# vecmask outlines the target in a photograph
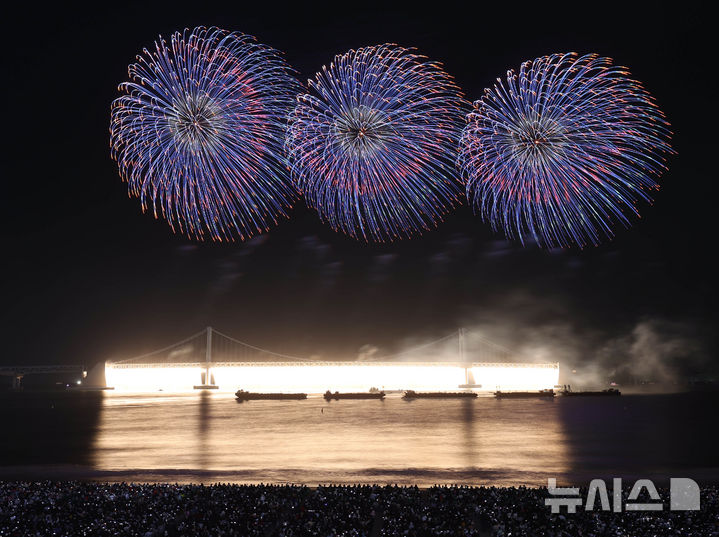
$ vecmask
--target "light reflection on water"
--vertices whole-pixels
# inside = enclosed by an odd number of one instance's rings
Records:
[[[558,397],[554,400],[497,400],[489,396],[470,400],[403,400],[393,393],[384,401],[371,400],[326,402],[319,396],[303,401],[254,401],[238,404],[232,394],[211,392],[174,394],[165,392],[152,394],[29,392],[0,394],[0,479],[95,479],[105,481],[213,482],[386,483],[429,485],[437,483],[512,485],[546,485],[546,478],[556,477],[560,482],[586,484],[593,478],[647,478],[666,482],[669,477],[690,477],[700,482],[719,482],[719,429],[716,425],[719,392],[609,397]]]
[[[185,473],[209,476],[208,480],[259,481],[342,482],[476,482],[486,480],[521,483],[546,481],[546,476],[567,473],[567,444],[555,401],[528,400],[500,401],[488,397],[471,400],[403,400],[398,396],[388,396],[385,401],[349,400],[328,403],[318,396],[304,401],[257,401],[238,403],[228,394],[206,393],[141,396],[107,394],[93,451],[93,467],[122,473],[148,470],[185,480]]]

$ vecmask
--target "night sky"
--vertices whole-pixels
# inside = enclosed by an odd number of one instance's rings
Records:
[[[85,363],[125,358],[166,345],[211,325],[244,341],[290,354],[350,359],[372,344],[380,355],[447,334],[461,325],[478,329],[488,337],[531,358],[557,359],[574,366],[596,361],[612,365],[641,360],[656,350],[672,370],[692,375],[717,370],[716,348],[715,211],[711,187],[715,176],[715,89],[708,79],[715,70],[713,32],[707,14],[685,2],[670,10],[633,8],[630,2],[560,5],[472,2],[473,8],[439,1],[433,9],[353,2],[314,7],[308,2],[286,6],[271,2],[217,4],[104,3],[95,9],[27,4],[3,23],[4,156],[2,160],[3,330],[1,364]],[[140,211],[140,201],[130,198],[109,155],[109,106],[135,55],[161,35],[200,24],[245,32],[283,51],[303,83],[336,54],[362,46],[388,42],[417,47],[420,52],[443,63],[471,101],[521,61],[556,52],[600,53],[625,66],[652,93],[672,124],[676,151],[653,204],[639,207],[643,218],[598,248],[548,251],[507,241],[463,205],[436,230],[413,240],[372,246],[335,233],[300,201],[281,225],[243,244],[196,243],[173,234],[166,223]]]

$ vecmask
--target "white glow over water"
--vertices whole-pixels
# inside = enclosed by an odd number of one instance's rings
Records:
[[[223,365],[213,366],[211,372],[221,391],[234,391],[240,388],[251,391],[292,392],[320,393],[327,390],[338,391],[366,391],[373,387],[386,390],[457,390],[460,384],[465,384],[465,368],[458,365],[404,363],[400,364],[335,363],[327,365],[268,364]],[[202,373],[206,370],[199,364],[177,367],[137,365],[133,366],[106,364],[107,385],[121,391],[143,392],[148,391],[191,391],[194,385],[202,384]],[[551,388],[558,383],[559,370],[556,364],[533,365],[517,364],[508,365],[490,364],[474,364],[470,369],[475,384],[481,385],[481,391],[508,390],[537,390]]]

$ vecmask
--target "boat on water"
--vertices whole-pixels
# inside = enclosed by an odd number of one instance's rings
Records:
[[[237,401],[258,400],[300,400],[308,398],[306,393],[262,393],[248,392],[240,388],[235,394]]]
[[[556,395],[553,389],[543,389],[545,390],[531,391],[508,391],[504,392],[500,390],[495,391],[494,395],[498,398],[526,398],[549,397],[553,397]]]
[[[564,389],[559,392],[562,396],[618,396],[622,394],[617,388],[612,388],[601,390],[597,390],[573,391],[570,385],[566,385]]]
[[[385,399],[385,391],[354,392],[341,393],[336,390],[333,394],[329,389],[323,395],[324,399],[328,401],[332,400],[347,399]]]
[[[402,399],[413,399],[420,398],[435,399],[458,398],[476,398],[478,393],[472,392],[417,392],[413,390],[407,390]]]

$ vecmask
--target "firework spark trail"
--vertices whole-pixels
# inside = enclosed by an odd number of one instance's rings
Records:
[[[334,229],[358,239],[377,241],[396,240],[433,228],[457,202],[461,189],[454,166],[465,104],[459,89],[441,67],[408,49],[392,45],[380,45],[353,50],[338,56],[309,82],[311,93],[300,95],[296,106],[290,117],[286,145],[293,179],[309,205]]]
[[[146,49],[128,69],[130,81],[120,84],[119,89],[124,94],[112,103],[110,133],[111,155],[117,161],[121,177],[127,181],[130,195],[139,197],[144,211],[151,205],[155,216],[163,215],[173,229],[196,239],[231,240],[237,237],[243,240],[267,229],[286,213],[297,195],[290,182],[283,151],[286,117],[300,88],[290,69],[276,50],[256,42],[253,37],[220,29],[199,27],[172,34],[169,45],[161,36],[152,52]]]
[[[609,58],[569,53],[542,57],[522,64],[518,74],[511,71],[475,103],[462,135],[458,162],[471,205],[496,229],[503,229],[508,237],[524,240],[528,235],[545,247],[598,244],[603,237],[611,238],[613,223],[618,222],[628,228],[631,215],[639,216],[637,202],[651,202],[650,191],[658,189],[657,179],[666,168],[665,157],[671,153],[669,124],[649,93],[622,67],[614,66]]]

